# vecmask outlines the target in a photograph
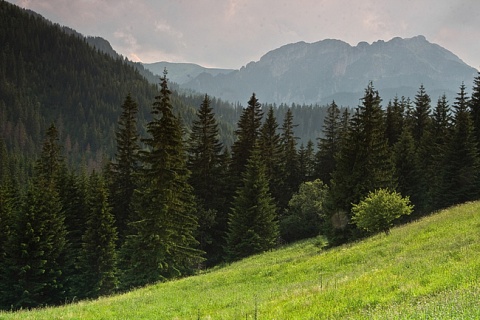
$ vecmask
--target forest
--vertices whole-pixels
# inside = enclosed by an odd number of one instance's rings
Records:
[[[333,100],[328,106],[262,105],[254,92],[245,106],[229,104],[209,96],[177,92],[169,82],[167,69],[157,85],[149,84],[132,64],[121,58],[115,59],[93,48],[77,36],[63,32],[61,28],[5,2],[0,2],[0,43],[5,44],[1,50],[0,67],[0,309],[9,310],[59,304],[121,292],[160,281],[188,276],[200,270],[273,249],[283,244],[322,234],[333,247],[369,235],[352,222],[352,209],[371,192],[381,189],[391,190],[409,198],[414,208],[414,212],[396,223],[402,223],[425,216],[439,209],[480,198],[480,75],[475,78],[470,95],[465,84],[459,84],[458,95],[451,101],[444,95],[433,101],[421,83],[415,97],[398,97],[384,104],[372,82],[367,85],[359,106],[352,108],[337,106]]]

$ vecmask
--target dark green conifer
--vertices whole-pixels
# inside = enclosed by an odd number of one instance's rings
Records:
[[[469,105],[472,119],[473,125],[475,132],[477,145],[480,145],[480,71],[475,78],[474,79],[474,80],[471,97]]]
[[[453,105],[454,111],[453,133],[446,152],[444,169],[442,177],[443,178],[442,185],[444,189],[441,193],[440,205],[444,207],[477,199],[479,195],[479,174],[480,164],[478,148],[476,141],[472,119],[468,107],[469,100],[465,91],[465,86],[463,83]]]
[[[269,182],[269,188],[275,200],[278,202],[281,195],[280,185],[283,178],[283,172],[281,167],[282,159],[282,151],[280,135],[278,132],[278,124],[275,117],[273,107],[269,107],[265,120],[260,131],[259,143],[261,156],[265,166],[267,178]]]
[[[64,260],[66,245],[66,230],[64,226],[61,204],[55,190],[50,187],[49,183],[41,177],[37,177],[35,182],[29,185],[25,199],[17,217],[13,233],[9,238],[6,245],[4,278],[7,282],[2,284],[10,288],[8,298],[3,304],[17,309],[59,304],[64,302],[65,295],[64,280],[62,276],[64,269]]]
[[[388,148],[388,141],[385,135],[384,113],[380,105],[381,99],[371,83],[366,89],[362,102],[351,119],[346,136],[343,140],[337,158],[337,165],[332,175],[330,207],[333,220],[338,215],[350,215],[352,203],[357,203],[371,191],[381,188],[395,188],[394,168],[392,156]],[[335,223],[340,227],[346,227],[345,223]],[[346,236],[347,227],[339,238]],[[339,220],[346,221],[343,217]]]
[[[174,115],[165,71],[160,84],[160,94],[156,96],[153,105],[153,120],[148,124],[147,129],[151,137],[143,141],[149,149],[141,154],[143,165],[139,187],[135,192],[133,202],[138,220],[132,223],[134,230],[133,234],[127,238],[122,251],[123,282],[126,287],[139,286],[176,276],[189,273],[201,260],[201,252],[195,248],[199,244],[194,237],[198,224],[194,209],[194,198],[192,188],[188,182],[190,172],[187,168],[186,160],[186,150],[184,146],[182,129],[178,118]]]
[[[335,168],[335,157],[338,151],[340,144],[340,113],[341,111],[334,101],[327,107],[327,114],[324,120],[323,129],[322,128],[323,137],[318,138],[318,151],[316,157],[316,161],[317,165],[316,170],[316,176],[323,182],[328,185],[330,183],[331,175]]]
[[[206,252],[207,265],[218,263],[223,256],[224,238],[225,238],[227,214],[229,212],[224,211],[226,201],[225,182],[225,170],[222,151],[223,146],[219,139],[218,126],[209,97],[206,94],[197,112],[197,117],[193,122],[189,142],[189,147],[188,168],[191,172],[189,181],[194,191],[196,197],[199,226],[197,234],[197,238],[200,243],[200,249]]]
[[[115,244],[117,237],[117,233],[114,224],[114,218],[108,202],[108,192],[103,178],[94,172],[89,179],[87,198],[87,203],[89,211],[87,215],[85,232],[82,238],[82,249],[79,263],[82,276],[82,288],[80,297],[85,298],[96,298],[100,296],[112,294],[117,289],[116,251]]]
[[[265,172],[265,167],[261,159],[257,146],[252,152],[245,171],[242,176],[243,180],[243,184],[237,191],[233,204],[228,224],[227,245],[228,260],[235,260],[243,258],[253,254],[260,253],[272,249],[276,244],[279,233],[278,220],[276,207],[268,189],[268,183]]]
[[[261,106],[256,97],[255,93],[253,93],[249,101],[247,106],[243,111],[237,125],[237,129],[235,132],[236,136],[236,140],[232,147],[232,175],[238,179],[244,171],[251,152],[260,135],[260,130],[262,123],[263,114]]]
[[[138,172],[138,168],[139,136],[137,130],[137,122],[136,118],[138,111],[137,103],[133,99],[129,93],[125,99],[122,106],[122,112],[118,122],[118,128],[116,132],[117,152],[116,150],[115,161],[111,163],[109,176],[110,180],[110,202],[112,205],[112,211],[114,216],[120,244],[123,243],[125,237],[128,233],[128,223],[133,217],[131,202],[136,185],[135,176]]]

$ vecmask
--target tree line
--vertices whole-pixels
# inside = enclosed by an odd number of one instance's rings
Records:
[[[151,118],[142,137],[139,129],[137,104],[129,93],[124,100],[116,131],[116,156],[99,172],[77,174],[67,166],[57,127],[53,123],[47,131],[42,149],[26,188],[21,188],[2,163],[0,198],[0,303],[2,309],[15,309],[58,304],[79,299],[94,298],[164,280],[193,274],[196,270],[239,259],[274,248],[280,244],[322,234],[334,245],[364,237],[366,233],[352,222],[353,208],[370,193],[382,189],[391,190],[410,198],[415,209],[408,219],[416,219],[435,210],[479,198],[480,194],[480,75],[475,79],[471,97],[467,96],[466,87],[462,84],[452,106],[443,95],[434,106],[422,84],[412,102],[409,98],[395,98],[382,109],[380,96],[371,82],[367,87],[361,104],[355,110],[341,109],[333,102],[329,105],[322,129],[323,135],[315,142],[298,145],[292,111],[288,108],[280,126],[271,107],[263,109],[254,93],[238,119],[233,146],[226,148],[219,139],[218,124],[208,95],[204,96],[188,134],[174,107],[165,71],[151,109]],[[0,150],[6,154],[5,143]]]

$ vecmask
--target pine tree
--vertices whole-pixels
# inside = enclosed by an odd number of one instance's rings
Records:
[[[110,189],[112,209],[115,219],[120,244],[124,241],[125,237],[128,233],[127,227],[130,220],[134,219],[131,204],[134,191],[136,187],[135,174],[137,174],[139,166],[138,162],[139,142],[139,136],[137,130],[136,118],[138,111],[137,103],[133,99],[129,93],[126,97],[122,106],[122,113],[119,119],[116,133],[117,151],[115,157],[116,161],[111,163],[110,177],[111,181]]]
[[[223,256],[224,239],[226,231],[227,212],[223,211],[226,201],[225,182],[226,174],[222,155],[223,146],[219,139],[218,127],[209,97],[206,94],[197,112],[197,118],[193,122],[189,142],[189,147],[188,168],[191,172],[189,181],[195,193],[199,215],[198,217],[199,225],[197,238],[200,243],[200,249],[204,250],[207,254],[207,265],[218,263]]]
[[[396,96],[393,101],[388,104],[386,112],[386,134],[390,147],[394,146],[395,144],[400,138],[404,124],[404,107]]]
[[[323,182],[328,185],[330,183],[331,175],[335,168],[335,156],[338,151],[340,136],[340,110],[334,101],[328,106],[328,107],[322,130],[323,137],[318,139],[318,151],[316,156],[317,160],[316,176]]]
[[[431,100],[429,96],[426,92],[424,87],[422,83],[415,97],[415,102],[414,100],[415,108],[412,115],[414,123],[412,130],[413,137],[417,144],[419,143],[424,135],[430,124],[430,104]]]
[[[352,203],[357,203],[371,191],[381,188],[395,189],[396,184],[394,173],[394,167],[391,154],[388,148],[388,141],[385,134],[384,114],[380,104],[381,100],[378,93],[370,82],[366,90],[362,102],[351,119],[346,136],[343,140],[337,158],[337,166],[332,175],[330,207],[332,218],[339,214],[350,216]],[[342,223],[341,227],[345,227],[346,223]],[[340,238],[348,235],[344,233]],[[347,227],[344,232],[349,232]],[[344,217],[340,220],[345,221]]]
[[[85,233],[87,216],[88,210],[86,200],[86,178],[84,173],[79,175],[64,168],[60,174],[58,183],[59,197],[62,207],[64,215],[64,223],[67,231],[66,240],[68,246],[66,252],[66,261],[64,274],[66,291],[66,298],[69,300],[82,296],[83,285],[83,281],[79,264],[79,260],[82,254],[82,237]]]
[[[444,188],[441,193],[443,195],[440,205],[444,207],[477,199],[479,195],[479,176],[480,162],[478,148],[475,137],[474,129],[470,113],[468,109],[468,98],[465,91],[465,85],[462,84],[453,107],[454,109],[454,123],[452,136],[445,157],[445,162],[442,185]]]
[[[2,285],[10,287],[8,299],[3,301],[4,305],[11,306],[15,309],[22,308],[29,308],[64,303],[65,291],[62,275],[64,268],[64,258],[66,246],[66,231],[64,225],[61,204],[55,191],[42,177],[37,177],[35,182],[29,185],[26,197],[18,215],[12,236],[7,241],[4,265],[4,278],[7,282]]]
[[[243,111],[237,126],[237,130],[235,132],[236,140],[232,147],[232,177],[240,177],[244,171],[252,150],[260,135],[260,130],[262,123],[263,114],[261,106],[256,97],[255,93],[253,93],[249,101],[247,106]]]
[[[475,132],[477,145],[480,145],[480,71],[477,76],[477,77],[474,78],[474,82],[472,90],[472,93],[469,105],[472,119],[473,125]]]
[[[219,206],[218,202],[223,203],[221,195],[222,191],[221,178],[220,174],[223,145],[219,140],[218,126],[211,106],[209,97],[205,95],[204,99],[197,113],[197,119],[193,121],[189,143],[189,149],[188,168],[191,172],[190,183],[194,189],[198,200],[200,200],[206,209],[213,209],[217,210]]]
[[[117,237],[117,233],[114,224],[114,218],[108,203],[108,192],[103,178],[94,172],[89,179],[87,202],[89,210],[86,223],[86,229],[82,239],[82,249],[80,259],[80,269],[82,273],[82,288],[80,297],[85,298],[95,298],[113,293],[117,287],[116,255],[115,242]]]
[[[7,259],[7,254],[9,251],[7,246],[11,244],[15,229],[15,219],[18,215],[18,192],[13,184],[8,183],[5,181],[0,184],[0,310],[7,310],[11,308],[12,281],[10,277],[11,275],[9,270],[12,266]]]
[[[289,201],[294,193],[297,192],[300,184],[299,163],[298,154],[296,146],[297,144],[297,138],[294,133],[294,129],[296,126],[293,121],[293,114],[291,109],[288,108],[281,129],[282,165],[283,178],[280,185],[282,189],[280,195],[279,208],[282,212],[287,206]]]
[[[431,100],[424,88],[422,84],[414,100],[415,108],[412,113],[412,119],[413,123],[412,128],[412,135],[414,139],[416,148],[415,164],[416,168],[416,185],[412,187],[414,191],[410,198],[415,207],[415,211],[412,217],[416,217],[420,214],[428,213],[429,209],[429,205],[432,201],[429,197],[429,192],[428,190],[431,185],[431,175],[429,175],[429,168],[431,168],[433,162],[432,153],[433,137],[431,131],[431,119],[430,115],[431,109],[430,104]]]
[[[46,133],[46,137],[43,144],[41,153],[40,158],[37,163],[37,169],[36,167],[37,176],[53,186],[56,186],[62,166],[64,166],[64,160],[61,154],[61,147],[59,143],[59,136],[58,131],[54,124],[51,124]]]
[[[278,124],[275,117],[273,107],[269,107],[265,120],[260,131],[259,143],[262,160],[265,164],[267,180],[269,181],[269,188],[276,202],[278,202],[281,195],[281,191],[280,186],[283,174],[281,169],[282,157],[282,150],[280,136],[278,132]]]
[[[313,180],[315,175],[315,159],[314,144],[312,140],[308,140],[306,147],[302,144],[301,145],[298,152],[299,156],[299,175],[301,183]]]
[[[138,220],[133,222],[134,232],[127,240],[122,249],[122,265],[125,269],[123,275],[123,283],[125,287],[139,286],[175,276],[188,273],[201,261],[201,252],[195,248],[199,244],[194,237],[198,224],[194,211],[193,191],[188,182],[189,173],[186,162],[186,150],[182,139],[183,133],[179,120],[173,113],[173,108],[170,98],[171,93],[168,87],[165,69],[160,85],[160,95],[156,96],[152,112],[154,119],[146,126],[151,138],[143,140],[149,149],[140,155],[144,165],[141,175],[140,184],[134,195],[133,202]]]
[[[240,259],[251,255],[272,249],[275,245],[279,234],[276,207],[270,194],[268,188],[268,183],[265,172],[265,167],[261,159],[259,151],[257,146],[253,151],[247,165],[246,170],[242,176],[243,180],[243,185],[238,189],[233,204],[228,226],[227,243],[228,260],[235,260]]]
[[[430,210],[440,209],[439,203],[442,203],[443,194],[442,193],[445,188],[443,185],[442,172],[444,172],[445,158],[448,148],[449,142],[452,137],[452,119],[450,107],[445,94],[444,93],[438,100],[432,119],[432,128],[433,144],[431,149],[432,153],[432,164],[428,174],[431,178],[431,183],[429,187],[429,198],[431,199]]]

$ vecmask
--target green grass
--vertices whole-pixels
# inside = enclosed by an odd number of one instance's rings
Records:
[[[321,250],[319,238],[297,243],[282,249],[256,256],[188,278],[155,285],[121,295],[103,298],[95,301],[72,304],[57,308],[50,308],[12,313],[0,313],[0,319],[256,319],[290,319],[480,319],[480,202],[466,204],[443,211],[414,223],[393,229],[390,235],[379,234],[363,241],[328,250]]]

